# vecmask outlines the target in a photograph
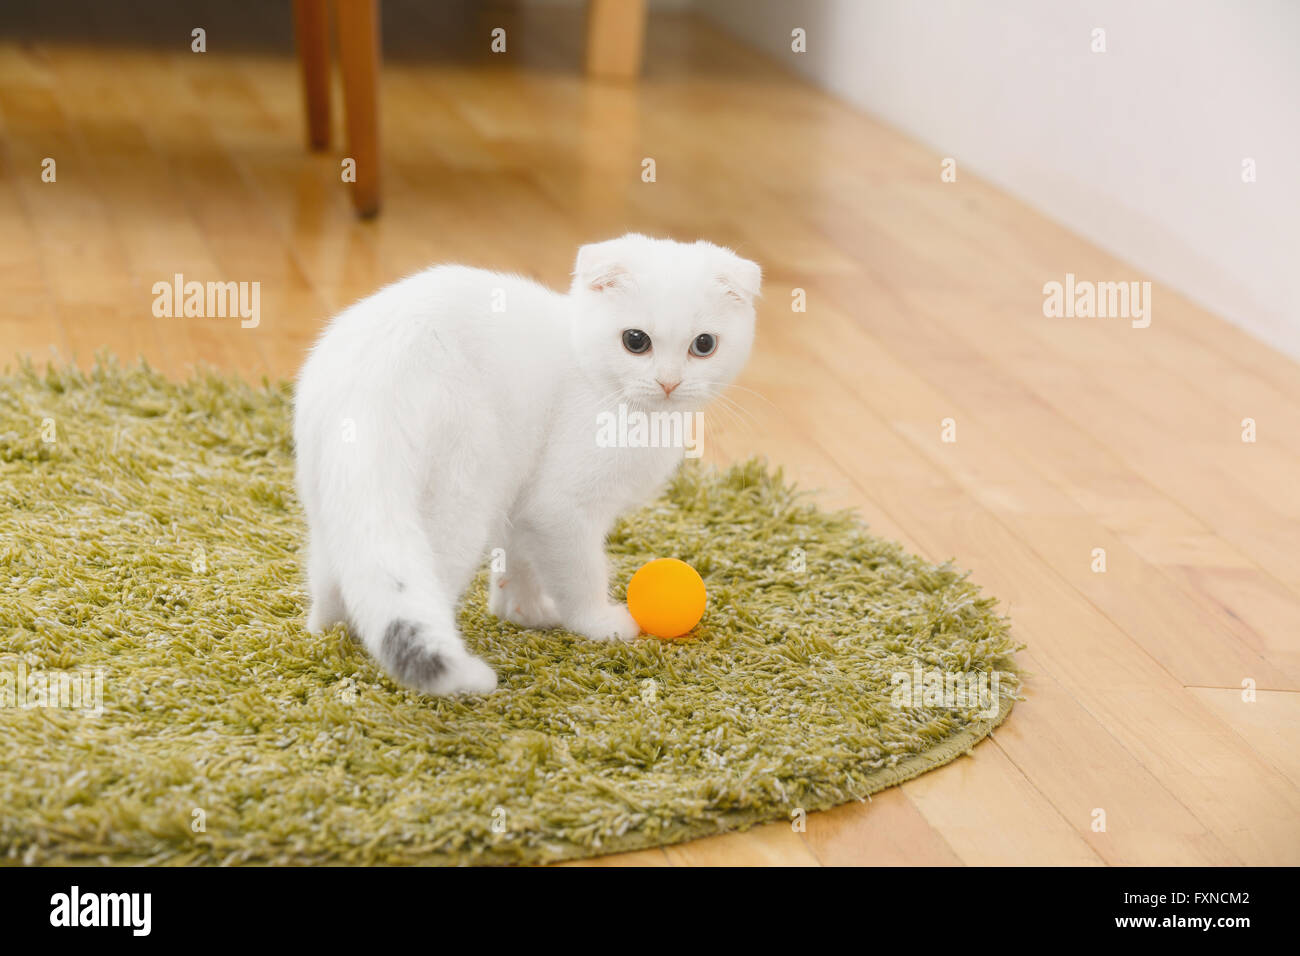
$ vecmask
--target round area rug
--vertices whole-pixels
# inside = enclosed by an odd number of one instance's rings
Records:
[[[822,512],[757,461],[716,472],[688,463],[660,500],[618,524],[609,544],[619,598],[632,571],[654,556],[678,556],[699,570],[709,589],[708,611],[692,640],[610,646],[558,632],[525,631],[487,614],[481,577],[463,603],[461,621],[468,645],[498,670],[501,689],[486,697],[435,700],[394,686],[341,627],[318,637],[307,634],[298,553],[303,526],[292,488],[289,385],[253,386],[207,373],[179,385],[148,369],[101,361],[93,373],[22,366],[0,379],[0,857],[10,862],[339,863],[535,863],[673,843],[857,801],[966,753],[1009,713],[1018,683],[1007,623],[959,570],[926,562],[871,534],[850,514]]]

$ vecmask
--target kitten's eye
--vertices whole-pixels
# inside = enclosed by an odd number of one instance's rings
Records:
[[[650,337],[644,331],[637,329],[627,329],[622,334],[622,343],[629,353],[640,354],[647,352],[651,346]]]
[[[693,341],[690,347],[690,353],[698,357],[705,357],[711,354],[716,350],[717,344],[717,338],[712,334],[708,333],[704,333],[697,336]]]

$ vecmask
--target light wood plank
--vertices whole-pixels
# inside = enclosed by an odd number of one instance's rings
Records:
[[[1190,687],[1189,691],[1237,732],[1267,762],[1283,774],[1295,785],[1300,786],[1300,749],[1297,745],[1297,730],[1300,726],[1300,694],[1257,689],[1255,701],[1245,700],[1242,688]]]
[[[669,860],[676,866],[818,866],[819,862],[799,833],[794,831],[790,823],[778,822],[759,826],[746,831],[704,838],[664,848]]]

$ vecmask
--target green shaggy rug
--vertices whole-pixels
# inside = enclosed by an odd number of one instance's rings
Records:
[[[433,700],[394,686],[341,628],[316,638],[306,633],[298,553],[303,525],[293,493],[289,386],[254,387],[209,373],[178,385],[149,370],[102,361],[92,374],[21,367],[0,380],[0,860],[15,862],[323,863],[533,863],[667,844],[859,800],[966,753],[1008,714],[1018,683],[1007,623],[959,570],[928,563],[867,532],[851,515],[821,512],[757,461],[720,473],[686,466],[661,500],[618,525],[609,545],[620,589],[639,565],[655,556],[678,556],[698,568],[709,589],[709,608],[694,640],[611,646],[556,632],[523,631],[486,614],[482,579],[464,602],[462,624],[470,647],[498,669],[502,687],[487,698]],[[991,699],[960,691],[993,673],[1002,681]]]

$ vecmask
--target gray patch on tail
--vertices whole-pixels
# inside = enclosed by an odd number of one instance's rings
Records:
[[[427,688],[447,671],[447,665],[440,654],[427,648],[421,639],[420,625],[401,619],[394,619],[388,626],[381,641],[380,658],[392,675],[402,682],[414,687]]]

